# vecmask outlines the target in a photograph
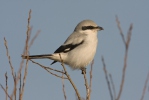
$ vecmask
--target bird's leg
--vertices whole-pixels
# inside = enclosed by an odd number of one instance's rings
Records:
[[[86,68],[81,68],[82,74],[84,74],[85,73],[86,75]]]

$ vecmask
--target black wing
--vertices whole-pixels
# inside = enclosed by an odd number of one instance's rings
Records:
[[[72,50],[83,43],[85,41],[83,41],[77,44],[72,44],[62,45],[53,53],[66,53]],[[51,65],[57,62],[58,61],[53,61],[51,64]]]

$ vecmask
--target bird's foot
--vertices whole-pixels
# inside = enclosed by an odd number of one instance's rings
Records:
[[[86,74],[86,68],[81,68],[82,74]]]

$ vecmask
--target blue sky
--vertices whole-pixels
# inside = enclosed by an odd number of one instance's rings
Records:
[[[124,53],[125,48],[118,30],[117,25],[115,19],[116,14],[119,18],[125,37],[131,23],[133,23],[133,27],[131,40],[129,49],[128,58],[124,88],[122,93],[121,100],[137,100],[141,98],[143,88],[149,69],[149,27],[149,12],[148,14],[149,6],[148,7],[149,1],[145,0],[140,1],[138,0],[125,0],[121,1],[115,0],[110,1],[100,0],[72,1],[51,1],[46,0],[40,1],[41,0],[32,1],[34,0],[22,1],[6,1],[2,0],[4,1],[0,1],[0,28],[0,64],[1,62],[0,71],[0,83],[5,86],[5,80],[4,75],[7,70],[7,74],[8,72],[9,93],[11,93],[13,85],[13,82],[4,44],[4,36],[8,43],[9,51],[14,69],[17,72],[20,66],[21,56],[25,42],[26,36],[27,23],[28,13],[30,9],[32,10],[31,25],[33,28],[32,32],[32,36],[39,30],[41,31],[39,35],[32,46],[29,51],[30,54],[44,54],[53,53],[65,40],[73,31],[76,25],[81,21],[85,19],[90,19],[95,21],[98,25],[103,27],[105,31],[100,31],[98,35],[99,41],[93,69],[93,84],[92,89],[91,100],[109,100],[110,97],[105,77],[101,60],[102,54],[104,57],[108,72],[111,73],[113,78],[116,89],[116,93],[118,93],[121,79],[123,65]],[[54,100],[64,99],[62,90],[62,86],[61,79],[54,77],[38,66],[30,62],[29,63],[28,73],[26,83],[24,96],[24,100],[45,100],[49,99]],[[83,77],[78,70],[72,71],[68,66],[67,68],[69,73],[77,87],[82,97],[85,97],[85,89]],[[66,93],[68,100],[75,100],[75,92],[70,84],[66,79],[65,83]],[[60,63],[55,64],[50,66],[51,61],[47,59],[42,60],[35,60],[38,62],[46,66],[62,70]],[[0,99],[3,100],[5,99],[4,91],[0,88]],[[144,100],[149,100],[149,90],[147,90]],[[89,71],[90,67],[88,65],[87,70],[88,81],[89,79]],[[149,82],[147,86],[149,87]]]

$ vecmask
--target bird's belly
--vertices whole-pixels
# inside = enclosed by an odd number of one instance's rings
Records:
[[[68,56],[69,54],[69,56],[66,61],[66,65],[67,64],[73,69],[78,69],[86,67],[93,59],[96,51],[96,45],[90,45],[86,44],[84,45],[83,45],[79,47],[76,48],[70,52],[69,52]]]

